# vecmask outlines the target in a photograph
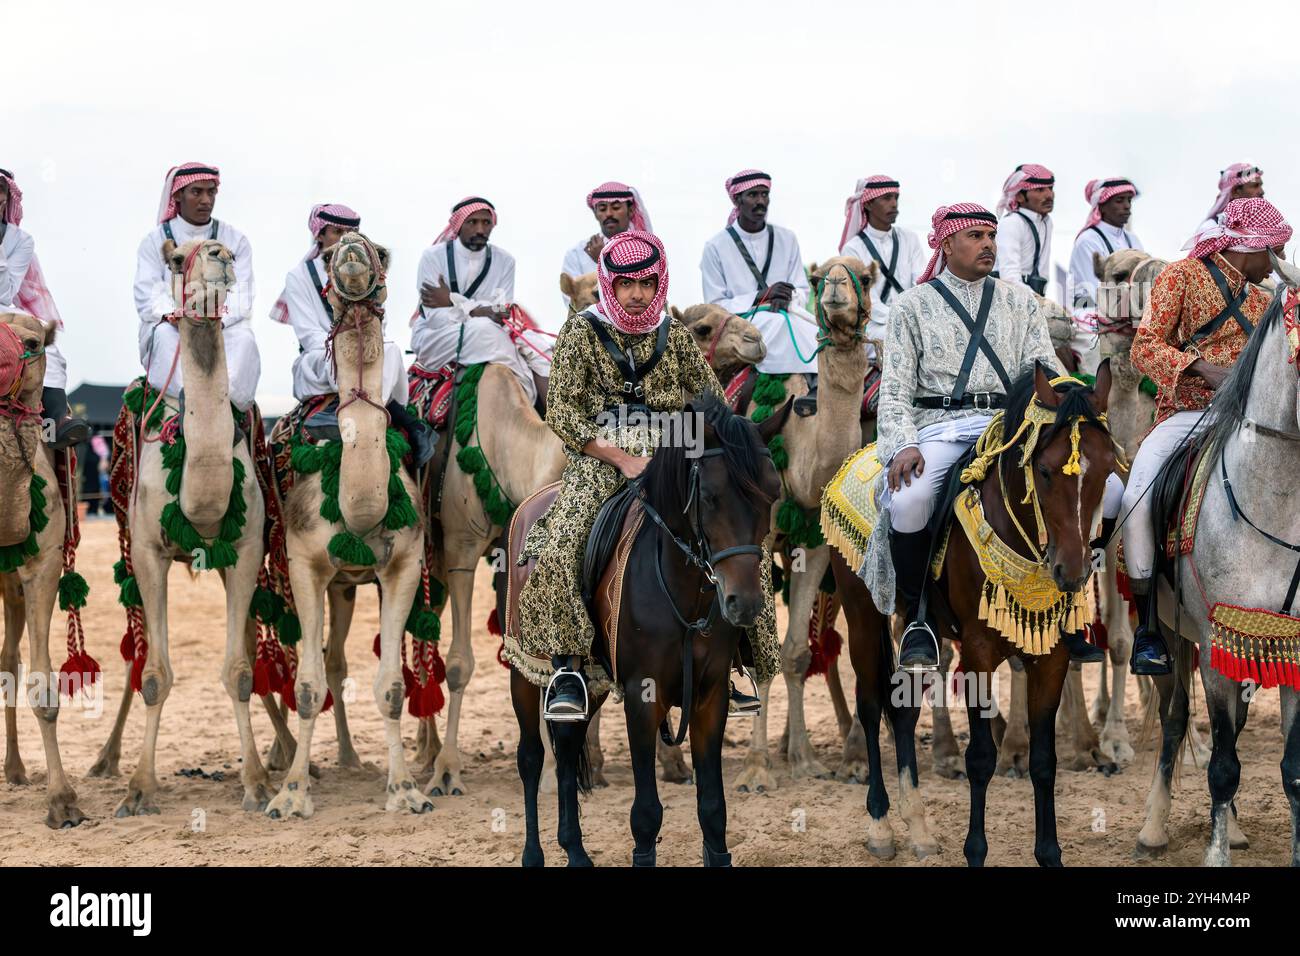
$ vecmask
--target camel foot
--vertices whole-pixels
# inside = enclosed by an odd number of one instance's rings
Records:
[[[683,753],[680,747],[667,747],[662,749],[660,754],[661,774],[662,781],[667,783],[688,784],[693,781],[692,773],[685,761]]]
[[[1006,776],[1010,778],[1027,778],[1029,766],[1027,741],[1024,746],[1012,745],[1008,746],[1004,739],[1004,745],[999,754],[995,770],[996,774]]]
[[[946,779],[955,780],[961,780],[966,778],[963,758],[956,753],[941,755],[936,753],[933,757],[932,768],[937,775]]]
[[[869,765],[867,760],[860,756],[853,756],[846,754],[842,759],[841,763],[834,773],[834,779],[845,783],[866,785],[869,780]]]
[[[114,812],[115,818],[124,818],[132,816],[156,815],[161,811],[155,802],[156,789],[151,789],[147,792],[133,785],[129,789],[127,794],[118,805]]]
[[[30,784],[30,781],[26,774],[25,767],[20,760],[10,764],[6,764],[5,771],[5,780],[7,784],[18,786],[26,786]]]
[[[344,749],[340,749],[338,760],[339,767],[344,769],[359,770],[363,769],[363,764],[358,754],[351,747]]]
[[[280,792],[271,800],[265,810],[268,817],[275,820],[286,820],[291,817],[310,818],[314,812],[313,802],[307,787],[296,782],[286,782]]]
[[[461,768],[458,751],[443,747],[434,763],[433,774],[425,792],[428,796],[463,796],[467,790],[461,778]]]
[[[1153,845],[1148,845],[1139,840],[1134,847],[1133,858],[1140,861],[1159,859],[1166,855],[1168,848],[1168,843]]]
[[[388,797],[386,803],[386,810],[392,812],[404,809],[416,814],[421,814],[432,811],[435,807],[431,799],[420,791],[413,779],[409,778],[388,786]]]
[[[49,800],[47,816],[45,822],[46,826],[52,829],[68,829],[78,826],[87,819],[77,806],[75,793],[67,792],[53,797]]]
[[[241,807],[246,812],[264,812],[267,808],[272,797],[271,789],[268,781],[260,781],[253,785],[246,786],[243,797]]]
[[[109,752],[105,750],[100,753],[97,759],[87,772],[87,777],[106,778],[119,776],[119,760],[121,756],[117,753]]]
[[[592,784],[593,788],[606,788],[610,786],[609,782],[603,772],[603,768],[596,768],[592,767]]]
[[[827,779],[831,777],[830,771],[818,760],[810,742],[805,739],[804,743],[798,747],[792,748],[788,756],[788,760],[792,779],[796,780],[807,779]]]
[[[735,782],[735,789],[742,793],[761,793],[776,789],[777,785],[771,770],[771,760],[765,752],[757,753],[751,751],[747,757],[740,773]]]
[[[1102,739],[1100,746],[1101,755],[1109,761],[1117,765],[1122,766],[1130,764],[1135,756],[1135,752],[1128,739],[1120,737],[1108,737]]]

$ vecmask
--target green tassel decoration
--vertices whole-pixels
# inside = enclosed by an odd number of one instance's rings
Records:
[[[85,607],[89,591],[89,586],[84,577],[75,571],[67,571],[60,579],[58,587],[58,601],[60,610],[68,611]]]
[[[342,531],[333,536],[328,545],[328,552],[344,564],[358,566],[374,566],[376,559],[374,552],[361,538],[349,531]]]
[[[286,610],[282,615],[275,627],[280,643],[287,646],[291,646],[299,642],[301,638],[301,624],[297,615]]]

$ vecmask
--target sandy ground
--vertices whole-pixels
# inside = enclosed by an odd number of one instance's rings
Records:
[[[240,810],[238,738],[229,699],[218,681],[224,640],[222,589],[215,574],[191,582],[185,569],[174,566],[170,582],[174,687],[165,707],[158,751],[160,815],[116,820],[112,815],[138,758],[145,712],[137,697],[125,734],[120,778],[105,780],[84,777],[109,731],[125,677],[117,649],[125,622],[110,575],[117,552],[112,521],[85,521],[78,564],[93,588],[85,619],[91,653],[107,668],[104,712],[99,718],[66,706],[58,722],[64,761],[89,821],[78,828],[56,832],[43,825],[45,762],[33,714],[19,708],[20,747],[32,784],[0,788],[0,846],[6,863],[33,865],[405,864],[516,865],[522,845],[522,795],[515,764],[516,728],[508,698],[508,672],[495,661],[496,641],[481,624],[473,636],[477,668],[467,693],[461,732],[467,795],[435,798],[435,812],[421,816],[384,811],[383,731],[371,688],[377,663],[369,648],[378,624],[375,589],[361,589],[349,650],[357,697],[348,714],[357,750],[368,767],[358,772],[338,769],[333,719],[328,714],[318,727],[313,758],[322,774],[313,787],[316,815],[308,820],[276,821]],[[1208,801],[1204,771],[1185,771],[1170,816],[1170,853],[1158,863],[1133,864],[1132,853],[1151,777],[1152,751],[1137,742],[1142,723],[1137,688],[1130,682],[1126,718],[1139,756],[1120,775],[1061,771],[1057,781],[1058,829],[1066,865],[1199,865],[1208,834]],[[894,816],[900,852],[890,864],[875,860],[865,849],[865,787],[828,780],[792,782],[777,757],[778,790],[760,794],[728,792],[729,840],[736,865],[918,865],[903,842],[904,825]],[[1257,697],[1241,741],[1242,783],[1237,806],[1251,849],[1233,852],[1236,865],[1285,865],[1290,853],[1289,811],[1279,780],[1280,747],[1278,693],[1269,690]],[[622,710],[607,704],[602,730],[609,787],[595,791],[582,808],[586,844],[597,864],[627,865],[632,849],[628,820],[633,791]],[[1029,780],[996,778],[989,789],[989,865],[1032,865],[1033,794]],[[943,852],[919,865],[961,865],[968,805],[966,782],[945,780],[929,770],[929,710],[922,717],[921,788]],[[701,845],[692,786],[659,783],[665,813],[658,860],[665,865],[699,865]],[[839,761],[839,735],[824,682],[815,678],[808,691],[808,721],[820,760],[833,770]],[[565,858],[554,841],[555,797],[541,797],[542,840],[551,866]],[[728,782],[738,775],[749,727],[732,722],[725,757]],[[476,585],[475,621],[483,622],[490,603],[490,578],[482,573]],[[785,691],[780,685],[773,690],[773,750],[785,717]],[[268,717],[257,705],[253,724],[264,755],[272,739]],[[224,781],[178,774],[196,767],[225,773]],[[62,663],[62,617],[56,616],[54,662]],[[409,755],[414,753],[415,721],[403,720]],[[850,695],[854,677],[845,653],[839,663]],[[1085,678],[1090,695],[1096,685],[1098,667],[1089,667]],[[964,747],[965,716],[957,715],[954,724]],[[891,799],[897,804],[896,777],[888,770]],[[884,761],[893,767],[893,748],[886,738]]]

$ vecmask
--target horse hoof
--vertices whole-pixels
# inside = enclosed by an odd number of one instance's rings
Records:
[[[1167,853],[1168,847],[1167,843],[1155,846],[1151,846],[1138,842],[1135,847],[1133,857],[1136,860],[1153,860],[1161,858]]]
[[[544,852],[539,848],[526,848],[522,856],[521,861],[522,866],[526,868],[536,868],[544,866]]]
[[[1113,762],[1109,762],[1098,765],[1097,769],[1104,777],[1108,778],[1121,772],[1121,769],[1117,763]]]
[[[867,843],[868,852],[873,856],[884,861],[892,860],[896,855],[896,849],[892,840],[887,843],[877,844]]]

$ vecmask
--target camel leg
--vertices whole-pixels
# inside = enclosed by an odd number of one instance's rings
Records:
[[[767,719],[772,681],[759,684],[759,694],[761,701],[761,714],[754,718],[750,744],[742,769],[734,784],[735,789],[743,793],[751,792],[760,793],[777,788],[777,784],[772,771],[772,764],[767,741]]]
[[[472,605],[475,563],[483,550],[482,544],[476,540],[471,546],[462,546],[452,553],[452,542],[449,538],[444,544],[448,549],[448,584],[453,622],[453,638],[446,660],[447,687],[449,700],[442,746],[434,760],[432,777],[425,792],[433,796],[461,796],[467,790],[461,778],[462,764],[458,744],[459,725],[465,689],[474,671],[475,663],[472,645]]]
[[[300,623],[301,637],[297,645],[298,663],[293,691],[298,719],[298,735],[290,766],[278,792],[265,809],[271,819],[284,820],[294,816],[308,819],[315,812],[310,790],[310,754],[316,720],[323,706],[326,686],[323,651],[323,610],[325,589],[333,571],[327,566],[317,568],[303,555],[310,550],[306,545],[298,547],[291,533],[288,547],[290,580]]]
[[[134,695],[131,680],[132,662],[126,662],[124,669],[124,679],[123,690],[116,716],[110,735],[101,748],[94,763],[87,772],[88,777],[115,777],[119,775],[119,766],[122,736]]]
[[[1210,762],[1212,753],[1211,748],[1206,742],[1197,725],[1193,715],[1188,722],[1188,745],[1185,756],[1185,763],[1200,768],[1206,768]]]
[[[169,661],[167,606],[167,576],[171,557],[162,553],[158,545],[146,543],[147,535],[133,533],[132,564],[143,601],[145,632],[148,647],[142,673],[141,695],[146,706],[146,724],[140,760],[128,784],[127,792],[115,810],[115,817],[160,813],[156,801],[158,785],[155,767],[156,749],[162,709],[175,677]]]
[[[795,575],[792,585],[787,635],[781,651],[782,667],[788,695],[788,727],[789,737],[787,758],[792,779],[825,778],[831,774],[818,759],[812,746],[804,715],[805,676],[810,660],[808,641],[808,623],[819,586],[829,563],[828,546],[822,546],[807,553],[805,570]]]
[[[965,779],[964,762],[953,731],[950,711],[946,702],[949,696],[945,694],[936,694],[932,712],[932,766],[936,774],[947,779]],[[943,681],[948,682],[954,653],[954,646],[950,640],[941,642],[938,678]]]
[[[60,707],[60,676],[52,665],[49,652],[49,632],[61,569],[58,550],[37,557],[35,567],[27,566],[19,571],[28,636],[31,670],[27,680],[29,688],[28,698],[40,729],[46,761],[47,775],[46,791],[48,811],[45,824],[52,829],[72,828],[86,820],[77,804],[77,795],[67,778],[62,764],[57,737],[57,723]]]
[[[265,811],[271,797],[270,778],[261,761],[253,734],[249,704],[253,687],[253,666],[248,650],[249,631],[256,626],[248,615],[262,552],[262,522],[250,520],[239,542],[237,564],[221,571],[226,593],[227,635],[225,658],[222,670],[222,682],[231,698],[240,739],[242,762],[240,777],[244,788],[242,807],[245,811]],[[250,519],[259,515],[250,513]]]
[[[403,809],[419,814],[434,810],[434,804],[418,787],[407,765],[400,723],[405,701],[405,687],[401,669],[401,652],[406,620],[420,582],[419,555],[421,540],[419,534],[402,533],[399,537],[398,548],[407,539],[407,553],[397,555],[380,574],[380,584],[385,598],[381,607],[381,657],[374,685],[375,700],[384,722],[388,761],[387,794],[386,809],[391,812]]]
[[[591,772],[593,788],[603,788],[610,785],[603,772],[605,760],[600,741],[600,710],[596,710],[592,715],[588,728],[586,742],[588,760]]]
[[[16,576],[4,574],[4,625],[5,629],[3,648],[0,652],[0,673],[5,674],[4,695],[6,743],[4,771],[6,783],[13,785],[28,785],[29,781],[19,750],[17,728],[17,704],[20,693],[19,669],[21,663],[19,646],[25,626],[25,612]]]
[[[1071,665],[1068,669],[1065,686],[1059,709],[1071,738],[1075,753],[1073,760],[1068,769],[1082,771],[1098,768],[1107,776],[1118,771],[1118,767],[1101,754],[1099,737],[1088,716],[1085,693],[1083,689],[1081,665]]]
[[[692,772],[685,762],[684,755],[681,747],[664,743],[662,739],[657,737],[656,752],[661,767],[662,781],[669,783],[688,784],[692,782],[693,778]],[[686,719],[684,714],[681,719]]]
[[[433,764],[442,746],[436,723],[436,718],[431,716],[426,718],[422,718],[418,721],[416,742],[417,748],[415,757],[416,771],[417,775],[431,774],[433,770]]]
[[[1029,765],[1029,734],[1027,704],[1027,679],[1022,665],[1014,657],[1010,662],[1012,678],[1010,704],[1007,725],[998,753],[995,773],[1013,777],[1024,777],[1028,775]]]
[[[330,587],[327,591],[329,618],[329,635],[325,657],[326,679],[332,697],[334,718],[338,742],[338,761],[340,768],[361,769],[362,764],[354,748],[347,721],[344,694],[344,682],[348,675],[345,644],[355,609],[355,586],[343,588]]]
[[[1109,667],[1111,678],[1108,697],[1099,697],[1098,716],[1103,722],[1100,744],[1101,753],[1120,767],[1131,762],[1135,756],[1125,719],[1125,699],[1128,675],[1128,660],[1131,653],[1133,637],[1126,601],[1118,593],[1114,570],[1109,570],[1103,577],[1103,600],[1109,647]],[[1115,564],[1114,554],[1107,554],[1107,568],[1113,569]]]

